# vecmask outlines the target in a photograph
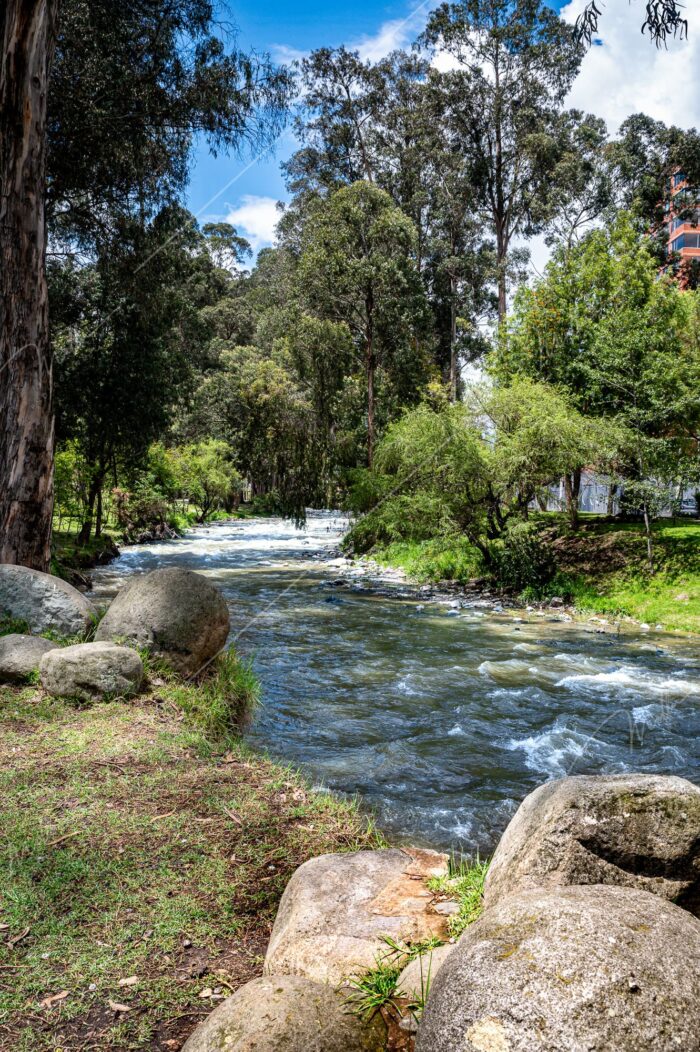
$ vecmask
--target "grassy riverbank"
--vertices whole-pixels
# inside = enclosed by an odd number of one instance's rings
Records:
[[[563,596],[583,613],[594,613],[615,617],[622,616],[674,630],[700,633],[700,521],[659,522],[654,527],[655,574],[650,575],[646,563],[646,544],[641,524],[616,523],[594,516],[583,516],[580,531],[572,534],[560,516],[542,515],[534,519],[543,537],[552,547],[558,568],[557,574],[545,588],[538,591],[525,590],[522,600],[547,599],[555,595]],[[373,549],[370,556],[381,564],[400,568],[420,582],[448,580],[464,584],[485,573],[478,552],[463,539],[436,538],[430,541],[397,543]]]
[[[381,838],[353,806],[327,793],[312,791],[299,775],[253,753],[235,739],[217,744],[186,720],[169,684],[155,684],[139,699],[77,708],[49,699],[35,688],[0,688],[0,783],[3,797],[0,844],[0,1047],[17,1052],[179,1049],[185,1038],[224,996],[261,971],[262,959],[279,898],[293,869],[314,854],[377,845]]]

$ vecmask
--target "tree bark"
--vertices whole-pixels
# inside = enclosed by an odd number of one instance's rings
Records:
[[[0,82],[0,562],[20,564],[45,571],[49,569],[53,495],[54,420],[52,363],[48,325],[48,296],[45,271],[46,249],[45,197],[47,88],[56,35],[58,0],[5,0]]]
[[[579,527],[579,508],[581,477],[581,470],[577,469],[570,475],[565,475],[564,479],[567,507],[571,529],[576,532]]]

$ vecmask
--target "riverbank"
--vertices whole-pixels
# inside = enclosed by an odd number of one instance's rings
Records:
[[[298,774],[255,753],[235,739],[217,744],[186,721],[163,684],[154,684],[147,693],[128,703],[112,702],[81,710],[50,699],[35,688],[0,688],[0,782],[3,794],[0,878],[0,1045],[9,1052],[178,1049],[197,1024],[233,989],[262,972],[262,959],[279,899],[291,872],[307,858],[326,852],[379,846],[381,837],[355,807],[326,792],[314,791]]]
[[[612,523],[595,516],[584,516],[580,530],[574,535],[552,516],[538,519],[543,536],[553,549],[558,571],[544,589],[527,589],[519,596],[499,592],[501,601],[548,605],[553,598],[564,600],[573,616],[601,615],[693,634],[700,633],[700,522],[660,523],[655,526],[655,573],[651,576],[645,566],[646,548],[641,525]],[[478,575],[483,572],[476,551],[463,540],[435,539],[421,542],[400,542],[372,549],[368,565],[402,572],[415,583],[464,588],[473,593],[481,588],[490,592],[498,591]]]

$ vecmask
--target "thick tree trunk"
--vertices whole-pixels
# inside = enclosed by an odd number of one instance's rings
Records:
[[[46,247],[45,196],[45,146],[48,78],[55,42],[58,0],[4,0],[2,63],[0,67],[0,549],[0,562],[23,564],[41,570],[49,570],[53,491],[53,461],[54,441],[52,364],[48,328],[48,298],[45,271]]]

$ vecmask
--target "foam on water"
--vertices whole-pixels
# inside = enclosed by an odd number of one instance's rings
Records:
[[[662,636],[663,648],[629,630],[619,636],[594,634],[579,624],[546,621],[532,613],[514,624],[511,612],[495,613],[486,600],[457,617],[444,617],[446,607],[409,588],[375,590],[371,581],[351,579],[336,547],[346,524],[338,515],[312,513],[302,531],[282,519],[248,520],[197,528],[178,541],[128,548],[113,565],[94,571],[97,598],[109,598],[129,575],[163,566],[182,566],[204,573],[222,588],[229,604],[233,634],[239,653],[254,660],[264,699],[249,735],[251,745],[304,769],[315,783],[361,798],[391,837],[450,850],[489,854],[521,799],[544,780],[569,773],[616,772],[628,769],[676,773],[692,777],[700,760],[700,659],[689,643]]]

